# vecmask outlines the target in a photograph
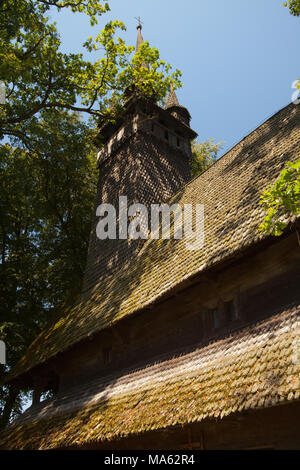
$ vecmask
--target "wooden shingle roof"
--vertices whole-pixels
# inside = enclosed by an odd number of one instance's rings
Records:
[[[205,216],[205,240],[203,249],[188,251],[184,240],[148,240],[140,252],[122,272],[100,279],[96,287],[83,293],[78,302],[63,311],[61,317],[37,337],[20,362],[10,374],[11,379],[27,371],[93,334],[138,311],[156,301],[194,275],[230,258],[236,253],[254,244],[264,237],[256,231],[264,216],[263,210],[259,203],[260,196],[265,187],[276,179],[286,162],[299,158],[300,142],[300,107],[290,104],[269,119],[235,146],[206,171],[188,184],[173,198],[172,202],[183,204],[204,204]]]
[[[208,345],[200,345],[192,352],[133,371],[128,371],[115,376],[105,377],[76,388],[63,395],[30,409],[0,436],[0,448],[11,449],[47,449],[82,445],[99,441],[103,442],[151,431],[188,423],[197,422],[212,418],[220,418],[249,409],[258,409],[287,403],[300,399],[300,359],[299,355],[300,331],[300,306],[295,306]]]
[[[165,108],[166,109],[173,107],[179,106],[179,102],[176,94],[172,86],[171,89],[171,90],[168,96]]]

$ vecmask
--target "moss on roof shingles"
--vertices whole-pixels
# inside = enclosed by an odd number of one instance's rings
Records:
[[[300,318],[300,306],[295,306],[268,319],[234,333],[229,337],[199,348],[191,353],[114,377],[102,378],[62,394],[52,401],[43,403],[29,410],[0,436],[0,449],[46,449],[76,446],[98,441],[103,442],[186,423],[198,422],[212,418],[220,419],[234,413],[249,409],[255,409],[288,403],[300,399],[300,367],[299,356]]]
[[[149,240],[125,271],[101,279],[96,287],[83,293],[75,305],[63,311],[60,319],[39,335],[10,375],[11,379],[27,371],[94,333],[141,309],[155,301],[189,277],[231,256],[236,252],[256,242],[263,237],[256,229],[264,217],[263,209],[259,204],[260,195],[267,185],[274,181],[287,161],[299,159],[300,139],[300,107],[291,104],[280,111],[255,130],[221,158],[209,169],[188,184],[174,197],[173,201],[182,204],[204,204],[205,212],[205,244],[201,250],[187,251],[184,240]]]

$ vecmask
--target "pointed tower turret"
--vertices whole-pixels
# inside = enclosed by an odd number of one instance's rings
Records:
[[[173,85],[171,85],[171,90],[167,99],[166,106],[165,108],[168,109],[175,106],[175,107],[179,106],[179,102],[175,92],[174,89]]]
[[[174,90],[173,85],[171,85],[171,89],[166,103],[165,109],[176,118],[183,122],[185,124],[189,126],[190,124],[191,117],[189,112],[186,107],[180,105],[178,99]]]
[[[139,16],[138,20],[138,24],[137,28],[138,32],[136,43],[136,51],[137,53],[141,45],[144,41],[142,34],[141,35],[142,26],[141,21]],[[142,63],[143,66],[149,70],[149,65],[146,63]]]

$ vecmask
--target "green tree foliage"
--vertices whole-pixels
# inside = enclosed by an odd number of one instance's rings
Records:
[[[288,224],[288,223],[295,222],[296,217],[300,215],[300,159],[295,163],[289,162],[279,176],[275,183],[267,188],[263,193],[261,197],[260,203],[264,208],[266,212],[265,218],[259,229],[261,232],[277,236],[281,235]]]
[[[222,149],[222,142],[216,143],[212,138],[200,143],[195,141],[192,142],[192,149],[191,172],[191,176],[194,177],[201,173],[211,166],[217,159],[218,152]]]
[[[109,22],[95,38],[90,37],[83,46],[89,51],[99,51],[99,58],[93,62],[84,60],[82,54],[63,54],[60,49],[61,43],[55,24],[50,23],[47,14],[50,8],[55,6],[60,10],[66,8],[89,15],[92,24],[96,24],[98,17],[109,9],[108,4],[91,0],[52,1],[40,0],[0,0],[0,78],[5,84],[7,92],[6,104],[0,107],[0,136],[11,135],[26,139],[26,134],[22,125],[38,118],[41,109],[65,109],[84,112],[96,118],[108,118],[108,111],[112,115],[111,102],[112,95],[117,111],[123,102],[125,90],[134,85],[136,90],[149,96],[154,94],[158,100],[164,96],[172,81],[175,88],[181,85],[179,78],[181,74],[178,70],[170,74],[171,66],[160,59],[158,50],[145,43],[135,55],[134,48],[126,45],[123,39],[117,35],[126,29],[124,24],[118,20]]]
[[[52,317],[56,309],[72,294],[72,298],[79,294],[82,275],[85,265],[92,211],[96,188],[96,177],[94,151],[91,146],[91,129],[75,114],[70,115],[65,111],[44,110],[41,114],[39,122],[30,128],[28,137],[34,146],[34,151],[5,143],[0,149],[0,192],[1,196],[0,215],[1,224],[0,229],[0,287],[1,291],[0,316],[1,320],[0,333],[1,339],[5,341],[7,349],[7,367],[1,366],[3,375],[18,361],[34,338]],[[2,425],[6,424],[9,418],[20,410],[22,395],[11,387],[0,388],[0,406],[2,410]]]
[[[287,7],[289,7],[290,11],[291,14],[295,16],[300,16],[300,0],[289,0],[288,2],[284,2],[284,6]]]

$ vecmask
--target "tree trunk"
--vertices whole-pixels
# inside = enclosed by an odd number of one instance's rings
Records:
[[[20,393],[18,389],[12,386],[8,386],[8,395],[3,409],[0,418],[0,428],[1,430],[5,428],[9,422],[11,415],[13,409],[16,401]]]

